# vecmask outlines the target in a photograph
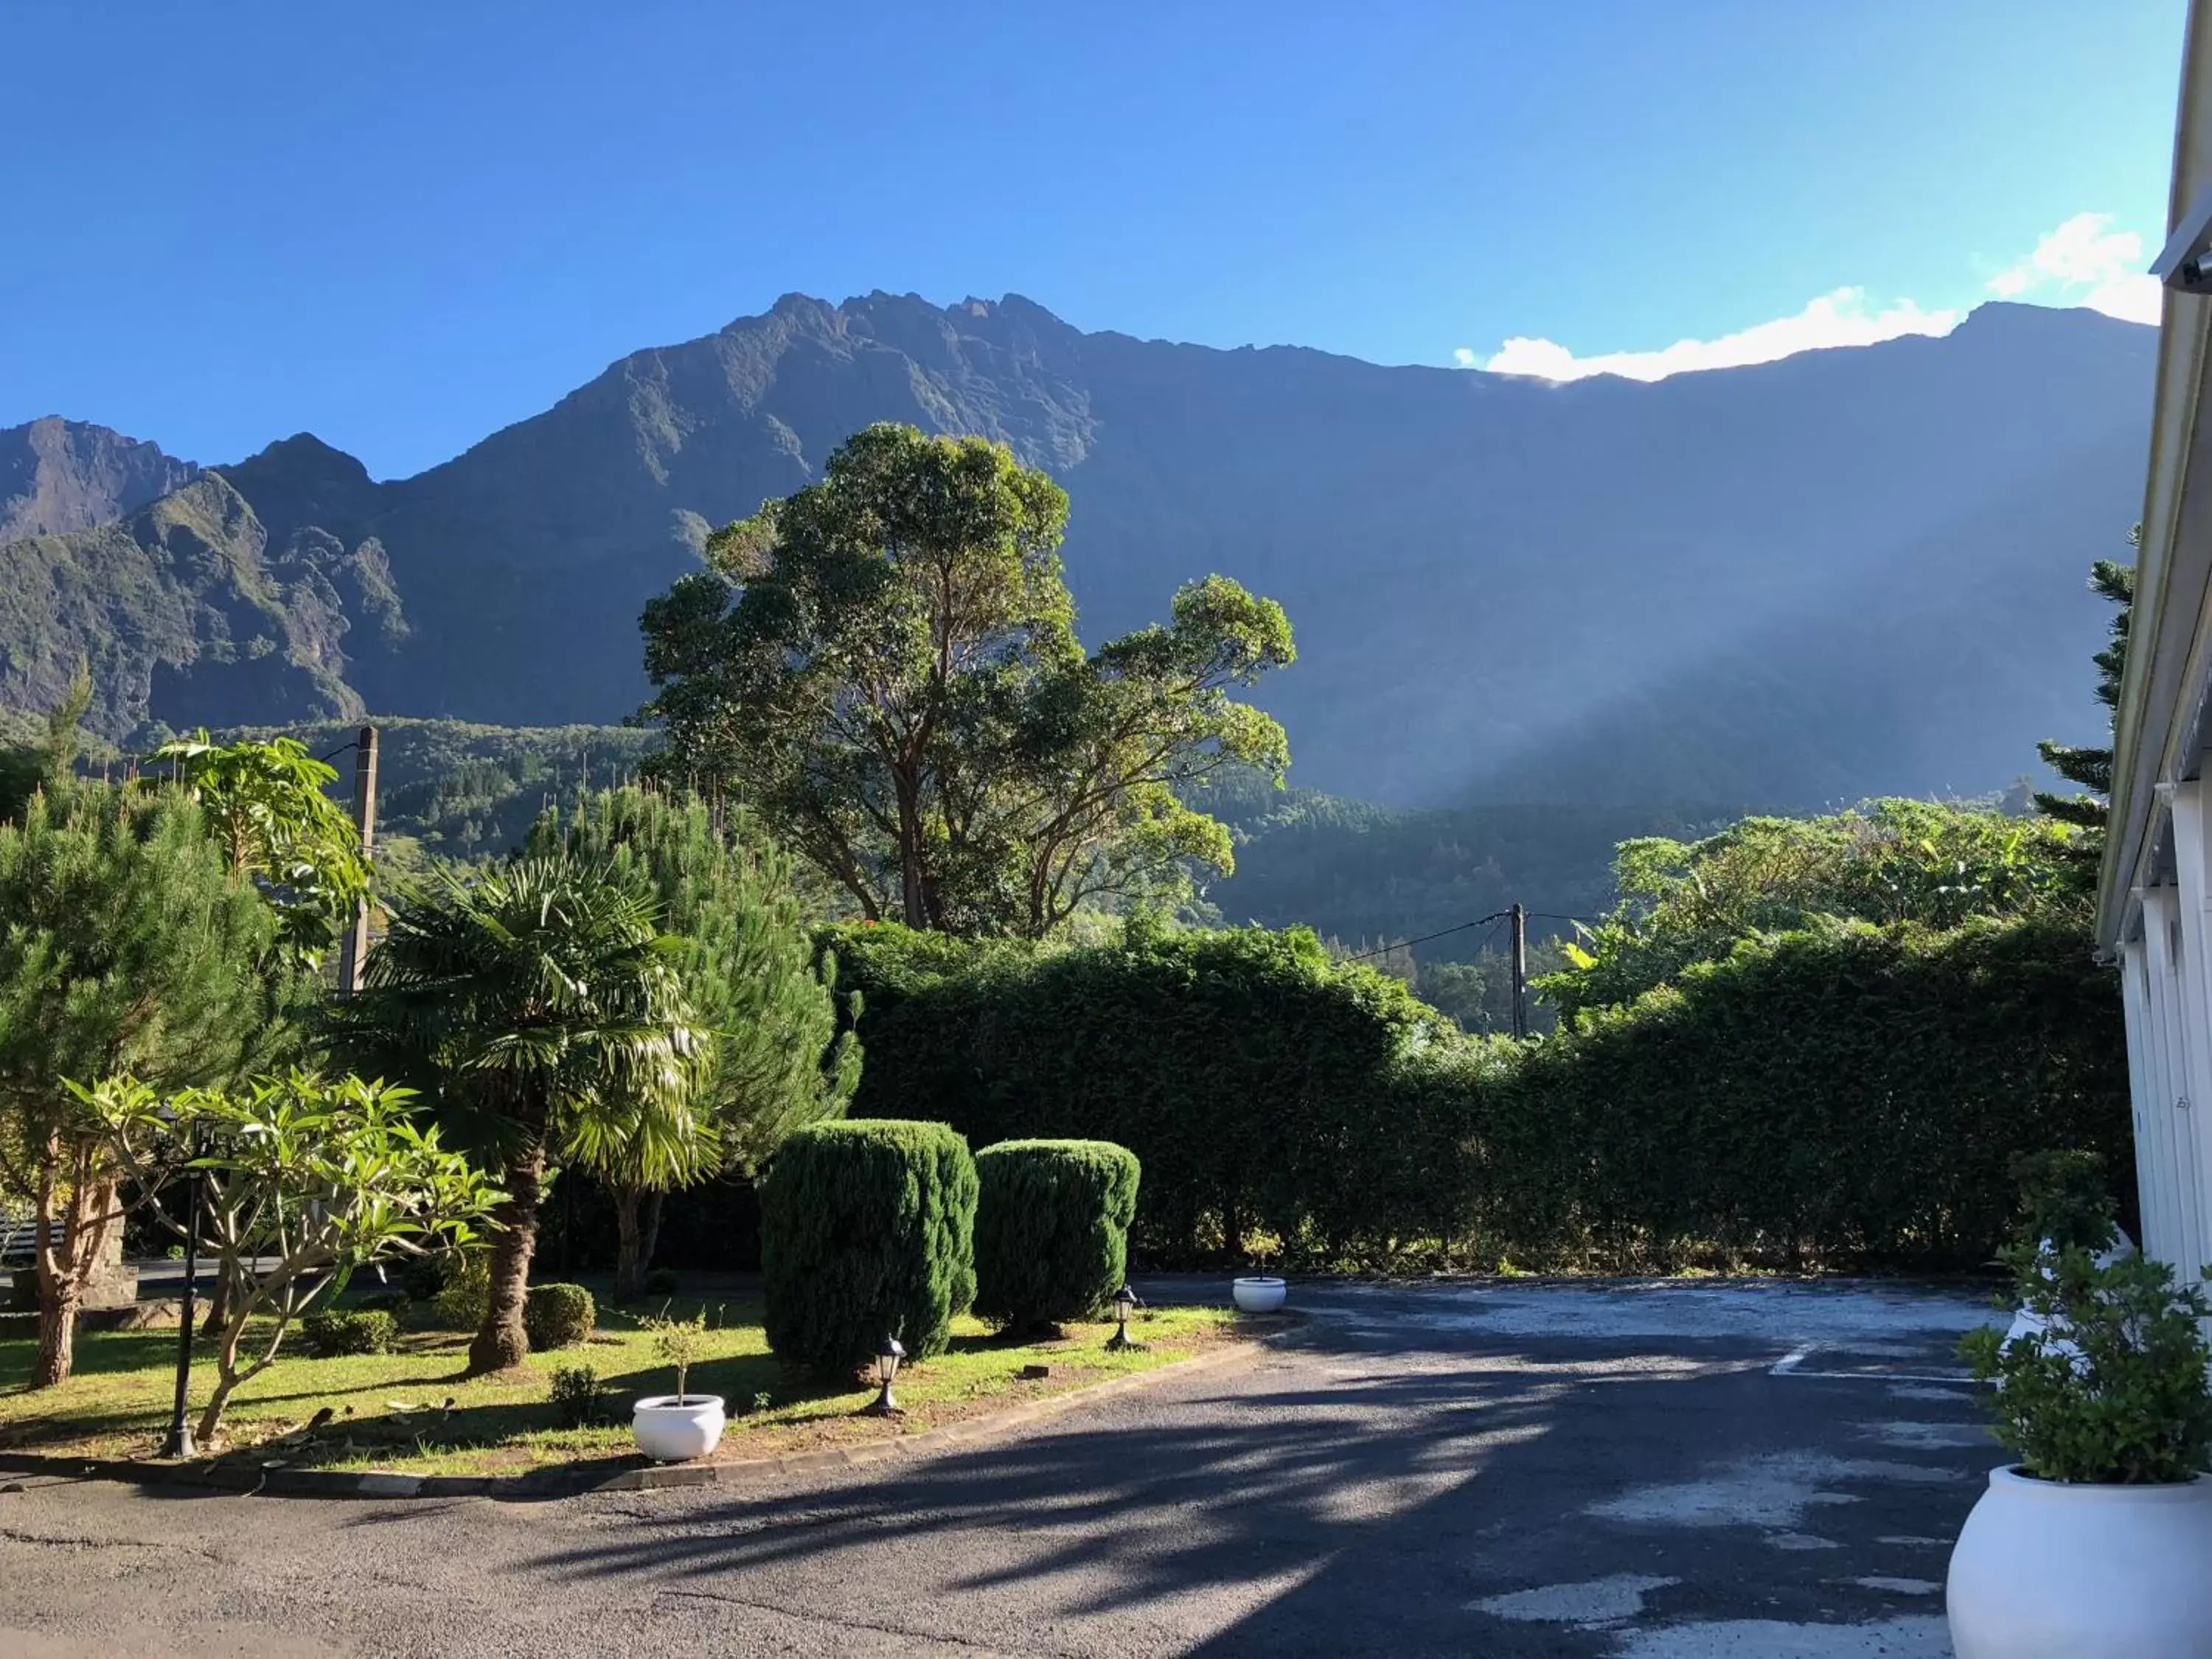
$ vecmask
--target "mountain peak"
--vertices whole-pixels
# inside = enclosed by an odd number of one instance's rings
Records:
[[[167,456],[155,443],[131,438],[106,427],[50,416],[0,431],[0,543],[33,535],[67,533],[112,523],[161,495],[186,484],[202,471],[195,464]]]

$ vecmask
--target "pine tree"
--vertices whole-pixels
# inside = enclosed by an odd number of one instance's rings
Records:
[[[2086,793],[2067,795],[2038,791],[2033,799],[2038,810],[2049,817],[2089,830],[2081,847],[2086,862],[2093,864],[2101,856],[2112,781],[2113,751],[2111,746],[2075,746],[2045,740],[2037,746],[2044,761],[2062,777],[2081,787]],[[2100,559],[2091,566],[2090,588],[2118,607],[2111,623],[2106,647],[2092,657],[2098,672],[2096,698],[2106,707],[2108,728],[2116,714],[2129,637],[2136,571],[2135,564]],[[2130,548],[2139,548],[2141,527],[2139,524],[2128,532]]]
[[[92,702],[93,685],[88,664],[81,658],[67,693],[46,715],[45,738],[39,743],[0,748],[0,821],[18,819],[33,793],[42,788],[52,788],[70,777],[81,745],[80,722]]]
[[[70,1374],[76,1311],[122,1220],[115,1171],[94,1136],[85,1133],[64,1079],[88,1084],[126,1072],[160,1090],[226,1083],[278,1060],[289,1037],[283,990],[264,979],[261,968],[277,933],[275,915],[249,885],[234,878],[194,802],[171,787],[121,788],[65,781],[30,796],[17,823],[0,825],[0,1178],[34,1203],[40,1230],[37,1260],[40,1326],[33,1386],[56,1384]]]
[[[678,971],[701,1024],[713,1031],[712,1066],[698,1101],[701,1129],[686,1159],[659,1159],[649,1180],[638,1147],[615,1142],[577,1150],[614,1190],[617,1220],[617,1296],[635,1297],[654,1249],[663,1194],[726,1166],[753,1169],[792,1129],[842,1109],[856,1078],[858,1056],[851,1033],[838,1037],[833,963],[817,974],[804,907],[787,859],[748,814],[635,785],[585,795],[567,815],[550,810],[531,832],[530,850],[607,866],[655,896],[664,928],[678,941]]]

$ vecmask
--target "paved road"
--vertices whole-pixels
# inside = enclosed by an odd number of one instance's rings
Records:
[[[0,1652],[18,1659],[244,1656],[923,1655],[1554,1655],[1601,1659],[1933,1659],[1944,1654],[1940,1589],[1948,1545],[1997,1455],[1948,1357],[1954,1334],[1984,1316],[1975,1299],[1863,1287],[1613,1285],[1307,1291],[1313,1324],[1252,1365],[1105,1402],[1024,1437],[928,1462],[855,1472],[829,1487],[603,1495],[551,1503],[327,1502],[138,1492],[111,1485],[39,1482],[0,1498]]]

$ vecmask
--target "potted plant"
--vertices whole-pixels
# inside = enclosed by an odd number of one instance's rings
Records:
[[[1286,1283],[1282,1278],[1265,1275],[1247,1275],[1232,1279],[1232,1297],[1238,1310],[1249,1313],[1271,1313],[1282,1309],[1286,1298]]]
[[[1955,1659],[2110,1659],[2155,1654],[2172,1659],[2212,1659],[2212,1480],[2201,1477],[2212,1446],[2212,1390],[2207,1390],[2206,1299],[2197,1285],[2177,1285],[2165,1264],[2114,1252],[2110,1221],[2059,1243],[2047,1237],[2032,1212],[2029,1238],[2006,1253],[2027,1319],[2003,1335],[1992,1327],[1972,1334],[1961,1346],[1979,1379],[1993,1384],[1996,1437],[2020,1461],[1993,1471],[1955,1546],[1948,1571],[1948,1610]]]
[[[702,1357],[707,1336],[704,1310],[688,1321],[662,1316],[643,1322],[653,1334],[655,1356],[676,1370],[677,1390],[673,1395],[641,1397],[634,1405],[633,1435],[640,1450],[657,1462],[683,1462],[704,1456],[714,1450],[725,1426],[724,1401],[718,1395],[689,1395],[685,1389],[688,1369]]]

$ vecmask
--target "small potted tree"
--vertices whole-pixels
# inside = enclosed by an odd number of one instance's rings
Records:
[[[677,1391],[673,1395],[641,1397],[634,1405],[633,1435],[640,1450],[657,1462],[684,1462],[708,1455],[716,1447],[726,1424],[724,1401],[719,1395],[689,1395],[685,1387],[689,1368],[703,1356],[706,1334],[704,1310],[688,1321],[660,1316],[644,1322],[653,1334],[655,1356],[676,1370]]]
[[[2212,1479],[2201,1476],[2212,1449],[2212,1389],[2208,1391],[2204,1293],[2195,1285],[2176,1285],[2171,1268],[2138,1255],[2118,1255],[2109,1218],[2059,1243],[2048,1235],[2032,1203],[2030,1235],[2006,1255],[2027,1319],[2002,1335],[1993,1326],[1970,1334],[1961,1348],[1980,1379],[1992,1384],[1996,1437],[2020,1461],[1993,1471],[1955,1546],[1948,1572],[1948,1609],[1955,1659],[2100,1659],[2155,1654],[2179,1659],[2212,1659]]]

